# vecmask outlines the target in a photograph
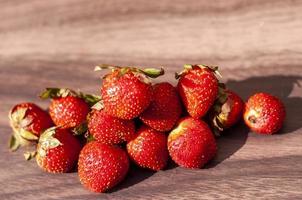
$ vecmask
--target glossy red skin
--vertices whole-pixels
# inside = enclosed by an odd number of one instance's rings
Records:
[[[231,104],[231,110],[223,124],[224,128],[229,128],[237,123],[242,117],[244,107],[244,103],[242,99],[234,92],[229,90],[226,90],[227,96],[228,94],[227,102]]]
[[[278,98],[271,95],[267,93],[256,93],[248,99],[245,105],[244,118],[246,125],[250,127],[253,132],[264,134],[273,134],[280,130],[282,126],[285,119],[286,113],[285,108],[282,102]],[[259,116],[256,116],[254,124],[250,117],[252,116],[253,110],[257,112]]]
[[[51,173],[61,173],[70,172],[75,166],[76,165],[81,148],[81,144],[80,143],[72,134],[69,130],[63,129],[57,129],[55,134],[54,137],[58,139],[60,142],[62,144],[54,148],[48,149],[45,157],[40,156],[38,152],[36,159],[38,165],[44,170]],[[40,145],[38,143],[37,149],[39,153],[39,151]]]
[[[115,186],[123,180],[127,173],[129,169],[129,160],[126,152],[118,147],[100,143],[96,141],[93,141],[85,145],[80,154],[78,165],[78,173],[81,183],[87,188],[92,191],[97,192],[104,192],[111,188]]]
[[[192,66],[194,67],[186,73],[180,77],[178,84],[178,91],[185,107],[190,116],[197,119],[203,117],[207,112],[213,104],[217,96],[218,92],[218,81],[214,74],[210,69],[206,68],[201,69],[201,68]]]
[[[201,168],[216,155],[217,147],[216,142],[213,134],[206,123],[201,120],[190,117],[187,117],[180,120],[177,127],[169,134],[168,139],[168,147],[169,153],[172,159],[179,165],[186,168]]]
[[[141,114],[140,118],[143,122],[145,124],[158,131],[163,131],[163,132],[171,130],[180,117],[182,112],[182,108],[179,97],[175,88],[169,83],[164,82],[162,83],[158,83],[153,86],[153,100],[148,108]]]
[[[146,126],[144,126],[139,129],[137,133],[137,137],[131,141],[127,145],[127,150],[130,157],[137,165],[143,168],[147,168],[156,171],[163,169],[167,164],[168,158],[169,156],[167,148],[167,138],[165,134],[157,131],[153,129]]]
[[[85,121],[90,109],[87,103],[82,99],[77,97],[72,96],[69,96],[65,97],[53,98],[49,107],[49,112],[51,117],[53,121],[56,125],[66,129],[69,128],[74,128],[80,125]]]
[[[24,119],[28,119],[33,121],[26,127],[22,127],[26,130],[32,133],[37,136],[38,136],[45,130],[53,126],[53,123],[48,113],[35,104],[33,103],[28,103],[21,103],[14,106],[11,113],[14,113],[17,109],[22,108],[26,108],[27,110]],[[17,126],[21,127],[21,124],[17,124]]]
[[[128,141],[134,137],[135,135],[135,125],[133,121],[131,120],[125,120],[110,116],[102,110],[92,110],[92,111],[88,118],[88,128],[89,132],[94,138],[96,140],[102,143],[109,144],[118,144],[123,142]]]
[[[123,119],[127,119],[129,120],[139,116],[149,105],[152,99],[152,89],[151,84],[145,83],[139,75],[135,75],[130,71],[125,74],[121,76],[118,74],[119,70],[115,70],[115,71],[105,77],[103,81],[103,86],[101,89],[101,93],[104,105],[105,112],[112,116]]]

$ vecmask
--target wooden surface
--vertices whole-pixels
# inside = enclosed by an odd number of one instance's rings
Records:
[[[115,1],[54,0],[50,1],[27,0],[0,0],[0,137],[0,199],[94,199],[98,198],[111,199],[302,199],[302,88],[302,2],[293,0],[241,1],[237,0],[223,1],[164,0],[159,2],[131,0]],[[21,154],[11,154],[7,148],[7,141],[11,131],[8,125],[7,113],[12,105],[24,101],[33,101],[46,108],[48,103],[37,99],[37,93],[47,86],[71,87],[85,92],[98,93],[100,84],[99,75],[93,72],[93,66],[99,63],[105,63],[153,66],[165,65],[167,74],[157,81],[169,80],[174,84],[173,72],[181,69],[184,63],[200,63],[220,65],[224,80],[230,88],[235,90],[245,99],[255,91],[266,91],[278,96],[284,101],[287,111],[287,118],[284,127],[279,134],[272,136],[262,136],[249,132],[242,123],[227,132],[225,136],[218,139],[219,149],[217,157],[203,170],[190,170],[170,165],[169,169],[155,173],[136,168],[131,170],[125,181],[118,187],[106,194],[94,194],[84,189],[80,184],[76,172],[60,175],[48,174],[41,171],[34,162],[25,162]]]

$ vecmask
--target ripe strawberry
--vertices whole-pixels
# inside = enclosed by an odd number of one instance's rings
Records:
[[[130,67],[113,67],[105,65],[100,66],[102,67],[96,67],[96,70],[111,68],[112,72],[106,75],[103,79],[103,85],[101,89],[101,94],[104,106],[105,112],[115,117],[123,119],[132,119],[139,116],[149,105],[152,99],[152,89],[151,84],[148,77],[154,78],[163,74],[164,72],[163,70],[149,69],[139,70],[141,69]]]
[[[204,116],[213,104],[217,96],[218,92],[218,81],[214,73],[219,74],[217,68],[200,65],[184,65],[185,70],[178,74],[176,74],[176,78],[180,78],[178,84],[178,91],[185,106],[189,115],[195,118],[200,118]]]
[[[10,142],[10,146],[11,150],[16,150],[19,146],[26,145],[30,144],[30,141],[37,140],[41,133],[45,130],[53,125],[53,123],[50,117],[47,112],[46,112],[36,105],[32,103],[21,103],[16,105],[11,109],[9,114],[10,124],[13,130],[13,133]]]
[[[169,153],[173,160],[179,165],[183,167],[190,168],[201,168],[210,160],[215,156],[217,149],[216,142],[214,136],[206,123],[198,119],[196,119],[189,117],[187,117],[180,120],[177,127],[169,134],[168,139],[168,147]]]
[[[166,135],[153,129],[146,126],[142,126],[137,133],[137,137],[135,138],[127,144],[127,150],[130,157],[135,163],[141,167],[150,169],[156,171],[163,169],[166,165],[168,160],[167,139]]]
[[[282,102],[278,98],[266,93],[257,93],[250,97],[245,105],[244,118],[246,125],[250,127],[254,132],[265,134],[272,134],[277,132],[281,128],[285,118],[286,114],[285,108]]]
[[[56,125],[60,127],[65,129],[70,128],[74,128],[74,131],[80,130],[85,125],[86,117],[90,110],[89,105],[90,101],[85,101],[87,98],[82,93],[78,94],[71,90],[67,89],[52,88],[48,88],[41,94],[41,98],[45,99],[48,98],[53,98],[49,107],[49,112],[52,119]],[[85,132],[82,129],[81,132]]]
[[[153,85],[153,100],[148,108],[141,114],[140,119],[147,125],[156,130],[161,131],[167,131],[171,130],[179,118],[181,114],[182,110],[181,104],[176,90],[170,83],[165,82],[161,83]]]
[[[235,124],[241,119],[243,112],[244,104],[242,100],[237,94],[232,91],[225,89],[221,88],[222,92],[220,92],[219,97],[216,101],[210,112],[210,119],[211,125],[216,129],[214,130],[222,131],[229,128]]]
[[[55,173],[62,173],[71,171],[75,167],[81,148],[80,142],[75,138],[69,130],[53,127],[46,130],[41,136],[38,143],[37,147],[37,151],[36,160],[38,165],[44,170],[48,172]]]
[[[104,192],[109,189],[113,187],[123,180],[127,173],[129,168],[129,160],[127,155],[125,151],[118,147],[100,143],[96,141],[93,141],[86,144],[82,150],[79,157],[78,166],[78,173],[81,183],[87,188],[92,191],[97,192]]]
[[[129,141],[135,134],[135,125],[133,121],[129,120],[125,120],[113,117],[109,115],[102,110],[99,110],[93,109],[89,115],[88,120],[88,128],[89,132],[93,137],[96,140],[102,143],[109,144],[117,144],[121,143],[125,141]]]

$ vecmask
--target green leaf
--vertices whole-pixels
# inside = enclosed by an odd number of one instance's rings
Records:
[[[95,138],[90,134],[86,134],[88,135],[85,135],[87,142],[95,141]]]
[[[184,67],[184,69],[188,70],[192,69],[192,65],[190,64],[185,64]]]
[[[41,157],[45,157],[46,155],[47,154],[45,149],[44,149],[40,146],[37,151],[38,153]]]
[[[222,106],[221,108],[221,112],[225,114],[226,114],[230,113],[232,109],[233,103],[231,100],[227,100]]]
[[[16,151],[20,146],[20,144],[14,135],[15,134],[12,134],[9,140],[9,149],[12,151]]]
[[[48,144],[47,149],[52,148],[58,147],[58,146],[63,144],[56,138],[52,138],[48,140]]]
[[[162,75],[164,75],[164,73],[165,73],[163,68],[159,69],[153,68],[146,68],[140,71],[142,72],[142,73],[151,78],[156,78]]]
[[[26,130],[22,128],[21,127],[19,132],[20,136],[27,140],[38,140],[38,137],[31,132]]]
[[[24,154],[24,158],[28,161],[35,157],[37,153],[36,151],[31,151],[33,152],[25,152]]]
[[[80,98],[84,99],[86,103],[89,103],[87,104],[91,107],[93,106],[100,101],[101,101],[102,97],[101,99],[101,96],[89,94],[85,94],[81,92],[80,91],[79,96]]]
[[[42,141],[40,142],[47,140],[52,137],[54,137],[52,136],[56,133],[55,130],[59,127],[53,127],[49,128],[43,132],[40,136],[39,142]]]
[[[78,96],[76,92],[67,88],[61,88],[59,92],[59,97],[76,96]]]
[[[81,135],[87,132],[88,128],[87,126],[87,122],[85,122],[83,123],[77,127],[76,127],[71,131],[75,134],[73,135]]]
[[[102,110],[104,108],[104,104],[102,100],[98,102],[91,107],[93,109],[98,110]]]
[[[197,65],[198,67],[203,68],[208,68],[216,74],[214,75],[216,75],[221,78],[222,78],[222,76],[218,70],[219,67],[218,66],[214,66],[202,65]]]
[[[11,114],[11,119],[14,124],[21,122],[24,118],[26,114],[27,108],[19,108]]]
[[[30,125],[33,121],[33,119],[28,117],[26,119],[25,117],[22,121],[21,119],[20,126],[22,128],[24,128]]]
[[[54,148],[60,145],[62,145],[60,141],[56,138],[54,136],[58,127],[52,127],[48,129],[40,136],[38,147],[38,151],[39,155],[44,156],[46,155],[46,151],[49,149]]]
[[[38,96],[42,99],[46,99],[51,98],[58,97],[58,96],[60,89],[61,88],[47,88]]]
[[[223,131],[224,129],[223,125],[219,118],[220,117],[214,117],[213,120],[213,124],[215,128],[219,131]]]
[[[47,88],[38,96],[42,99],[54,98],[61,97],[73,96],[77,96],[77,93],[74,91],[70,89],[66,88]]]

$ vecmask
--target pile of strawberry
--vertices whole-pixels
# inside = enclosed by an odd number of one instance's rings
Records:
[[[17,150],[20,146],[33,147],[35,151],[29,151],[24,154],[27,160],[35,157],[37,164],[47,172],[58,173],[70,172],[77,167],[80,182],[89,189],[96,192],[104,192],[113,187],[123,180],[127,174],[131,161],[141,167],[156,171],[164,169],[170,157],[179,166],[190,168],[201,168],[215,156],[217,149],[215,136],[219,136],[225,130],[235,125],[242,117],[248,127],[255,132],[265,134],[272,134],[277,132],[281,127],[285,117],[285,108],[281,101],[272,95],[265,93],[257,93],[250,97],[246,103],[234,92],[228,89],[218,80],[219,74],[216,67],[212,67],[200,65],[185,65],[183,71],[175,75],[179,80],[176,88],[167,82],[152,84],[150,80],[164,74],[163,69],[124,67],[102,65],[97,70],[108,69],[112,71],[104,76],[100,96],[78,93],[69,89],[48,88],[39,96],[43,99],[51,98],[48,112],[32,103],[22,103],[14,106],[9,114],[10,122],[13,132],[10,142],[10,149]]]

